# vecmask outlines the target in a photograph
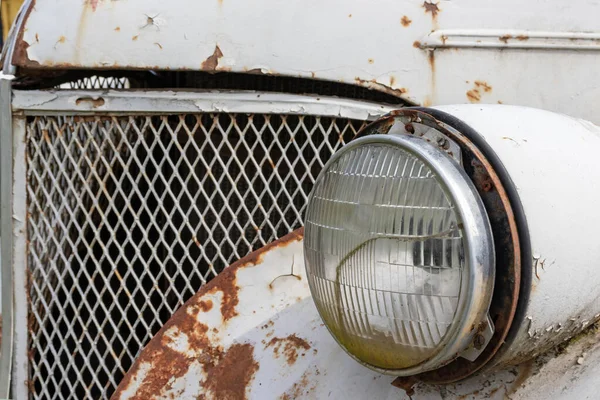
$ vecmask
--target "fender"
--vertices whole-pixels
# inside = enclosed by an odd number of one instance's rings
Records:
[[[550,359],[553,353],[515,367],[506,367],[490,373],[477,374],[462,382],[440,386],[405,381],[400,388],[393,386],[394,378],[369,370],[353,360],[337,345],[321,321],[310,294],[305,274],[302,250],[303,229],[299,229],[275,242],[239,260],[205,286],[178,310],[148,344],[119,386],[112,399],[236,399],[355,398],[396,399],[400,398],[425,399],[460,399],[476,397],[498,399],[509,396],[513,399],[578,397],[593,396],[594,378],[600,371],[599,335],[595,328],[584,333],[557,357]]]

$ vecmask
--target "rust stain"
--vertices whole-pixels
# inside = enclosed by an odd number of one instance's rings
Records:
[[[113,30],[119,32],[121,28],[118,26]]]
[[[406,395],[410,397],[409,398],[415,394],[414,387],[414,385],[419,381],[413,376],[411,377],[397,377],[391,384],[395,387],[399,388],[405,391]]]
[[[507,42],[508,44],[508,40],[512,38],[512,35],[504,35],[499,37],[499,40],[506,44]]]
[[[520,365],[520,371],[512,385],[505,395],[505,398],[508,397],[519,389],[531,375],[535,372],[533,366],[534,368],[534,360],[530,360]]]
[[[209,300],[203,300],[198,302],[199,307],[203,312],[207,312],[211,310],[213,306],[213,304],[212,300],[208,299]]]
[[[304,397],[309,398],[311,393],[315,390],[316,386],[316,382],[311,382],[309,379],[310,375],[311,375],[309,371],[305,371],[299,380],[293,384],[291,388],[279,397],[279,400],[291,400]],[[319,369],[315,369],[315,375],[320,375]]]
[[[219,393],[223,394],[221,386],[214,380],[222,380],[225,384],[230,378],[237,382],[228,382],[229,385],[237,385],[232,395],[243,393],[242,388],[250,382],[258,367],[252,356],[254,348],[248,344],[235,344],[224,354],[222,347],[213,345],[207,335],[208,327],[197,320],[198,309],[202,309],[203,296],[215,290],[227,290],[230,296],[224,295],[221,311],[224,317],[235,314],[235,306],[237,302],[237,287],[235,281],[237,271],[260,263],[264,254],[274,249],[302,239],[303,235],[303,227],[240,259],[227,268],[214,279],[207,283],[178,310],[174,314],[152,339],[144,349],[121,382],[112,398],[119,399],[124,391],[139,380],[138,372],[143,365],[149,364],[153,366],[140,384],[138,391],[132,399],[139,400],[151,398],[169,386],[168,382],[184,376],[194,361],[199,361],[208,375],[206,387],[210,387],[217,399]],[[189,348],[187,354],[180,353],[168,347],[173,331],[187,335]],[[233,365],[234,362],[240,366]]]
[[[481,100],[481,96],[478,90],[473,89],[466,92],[466,95],[468,99],[471,103],[475,103],[480,101]]]
[[[394,86],[396,82],[396,78],[394,76],[390,76],[390,87],[393,87]]]
[[[90,104],[93,108],[97,108],[102,106],[105,104],[105,100],[101,97],[97,98],[87,97],[81,97],[76,100],[76,105],[79,106],[83,104]]]
[[[520,35],[516,36],[516,39],[520,41],[525,41],[529,39],[529,36],[525,35]]]
[[[374,64],[374,59],[373,58],[369,58],[368,61],[369,64]]]
[[[220,58],[224,56],[218,45],[216,45],[213,54],[206,59],[201,65],[201,69],[207,71],[214,71],[217,69],[219,61]]]
[[[238,294],[239,287],[237,286],[235,274],[227,274],[216,284],[212,286],[210,290],[206,293],[213,293],[217,291],[221,291],[223,295],[220,308],[222,316],[223,322],[225,322],[238,315],[236,308],[237,304],[239,303]],[[216,281],[214,280],[210,282]]]
[[[246,389],[253,379],[255,374],[259,370],[259,365],[253,355],[254,347],[250,344],[233,344],[223,356],[222,360],[213,368],[209,370],[207,378],[203,386],[210,391],[215,399],[246,399]]]
[[[137,41],[139,37],[139,35],[136,35],[132,37],[132,41]]]
[[[492,88],[491,86],[484,81],[475,80],[474,83],[477,88],[481,88],[486,92],[491,92]]]
[[[425,1],[422,7],[425,8],[425,12],[427,13],[428,12],[432,14],[432,18],[436,18],[438,13],[441,11],[438,6],[439,3],[434,3]]]
[[[422,45],[420,41],[414,41],[413,43],[413,47],[421,49],[419,48],[422,48]]]
[[[487,83],[487,82],[479,80],[475,80],[473,89],[466,92],[467,99],[472,103],[476,103],[480,101],[483,93],[488,93],[492,91],[492,86]]]
[[[284,338],[274,337],[266,344],[265,349],[273,346],[273,351],[276,358],[282,353],[286,358],[288,365],[293,365],[297,360],[299,352],[303,357],[306,351],[312,348],[309,343],[293,334]]]
[[[431,104],[435,98],[436,88],[436,70],[435,57],[435,53],[432,49],[428,53],[428,61],[430,68],[431,75],[430,82],[430,97],[428,97],[428,101],[430,103],[425,105],[427,106],[431,105]]]
[[[39,36],[37,32],[35,35],[35,39],[38,44],[39,42]]]
[[[350,14],[349,13],[348,18],[352,18],[352,14]]]
[[[413,20],[409,19],[405,14],[401,19],[400,21],[402,25],[402,26],[407,27],[413,22],[411,21]]]

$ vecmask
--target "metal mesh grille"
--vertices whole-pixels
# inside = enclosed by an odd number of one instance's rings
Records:
[[[254,114],[188,114],[184,115],[89,117],[29,117],[27,121],[28,240],[30,367],[30,390],[34,399],[98,398],[110,396],[141,349],[182,303],[231,262],[302,225],[302,215],[308,193],[323,165],[337,148],[354,135],[366,122],[340,118]]]
[[[59,88],[66,89],[125,89],[130,87],[128,78],[95,76],[96,75],[89,77],[85,77],[78,80],[65,83],[59,85]]]

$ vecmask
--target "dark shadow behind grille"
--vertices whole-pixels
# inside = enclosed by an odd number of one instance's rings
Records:
[[[109,397],[142,348],[185,300],[230,263],[301,226],[306,198],[322,166],[337,148],[352,138],[366,122],[339,118],[289,115],[245,114],[183,114],[179,115],[98,117],[29,117],[27,121],[28,203],[31,389],[33,397],[57,399]]]

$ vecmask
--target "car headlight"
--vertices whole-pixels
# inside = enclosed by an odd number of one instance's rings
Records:
[[[480,197],[460,164],[445,152],[422,138],[406,135],[372,135],[351,142],[334,155],[321,172],[309,198],[305,219],[305,259],[311,291],[319,313],[333,336],[351,356],[372,369],[395,375],[410,375],[439,368],[460,356],[473,357],[469,352],[475,348],[480,350],[484,343],[476,343],[481,327],[492,329],[487,317],[495,278],[494,245],[489,221]]]

